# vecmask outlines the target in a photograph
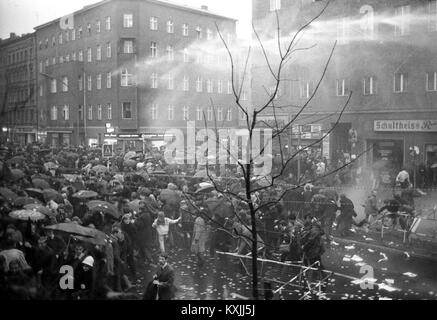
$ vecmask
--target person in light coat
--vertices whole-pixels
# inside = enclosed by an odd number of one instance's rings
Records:
[[[165,241],[168,237],[170,224],[176,224],[180,222],[181,218],[180,216],[179,218],[174,220],[166,217],[163,211],[159,211],[161,212],[158,212],[158,216],[155,220],[152,225],[152,227],[156,229],[158,234],[158,239],[161,252],[161,253],[165,253]]]
[[[199,213],[197,217],[194,222],[193,233],[193,240],[191,249],[193,253],[195,253],[197,257],[198,261],[198,267],[202,267],[204,263],[204,260],[203,255],[205,251],[205,246],[207,238],[207,227],[204,218],[202,217],[202,213]]]

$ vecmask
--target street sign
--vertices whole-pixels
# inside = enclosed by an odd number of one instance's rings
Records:
[[[108,144],[104,144],[102,149],[103,157],[112,157],[113,155],[113,145]]]

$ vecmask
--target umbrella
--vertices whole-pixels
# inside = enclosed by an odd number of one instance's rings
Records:
[[[94,238],[81,236],[75,235],[73,236],[72,236],[74,240],[80,241],[88,243],[95,245],[104,245],[106,244],[106,240],[103,238]]]
[[[209,192],[215,189],[215,187],[211,184],[201,184],[203,183],[199,184],[200,186],[200,188],[195,191],[196,194],[204,192]]]
[[[19,197],[14,201],[13,205],[17,207],[21,207],[26,205],[29,204],[42,204],[41,201],[38,200],[31,197]]]
[[[44,164],[44,166],[46,169],[47,170],[55,170],[59,168],[59,165],[55,164],[57,163],[52,162],[48,162]]]
[[[68,158],[76,159],[80,156],[76,153],[74,152],[67,152],[66,154],[65,152],[65,157]]]
[[[437,162],[433,164],[431,166],[432,169],[437,168]]]
[[[137,200],[130,201],[128,205],[131,210],[138,213],[139,211],[139,204],[141,200],[135,199]]]
[[[13,164],[21,164],[25,162],[26,162],[26,158],[22,156],[16,156],[6,161],[6,163],[10,165]]]
[[[223,218],[229,217],[233,217],[234,213],[232,205],[230,203],[223,199],[209,199],[205,201],[210,213],[214,215],[220,216]]]
[[[49,188],[43,190],[43,196],[46,202],[52,200],[56,202],[61,203],[63,202],[63,198],[61,194],[57,191],[53,189]]]
[[[176,191],[168,189],[163,189],[161,192],[159,197],[161,201],[168,203],[178,204],[180,202],[180,198],[179,194]]]
[[[99,194],[93,191],[85,190],[80,190],[80,191],[74,194],[73,193],[73,197],[79,198],[82,199],[92,198],[97,196]]]
[[[60,231],[65,232],[70,234],[84,237],[100,239],[104,239],[106,238],[106,234],[99,230],[81,226],[79,224],[73,223],[59,223],[61,224],[57,224],[45,227],[45,229],[56,231]]]
[[[166,175],[167,173],[165,171],[161,170],[156,170],[158,171],[153,171],[152,174],[159,175]]]
[[[109,170],[108,169],[106,166],[102,165],[98,165],[94,166],[91,170],[95,171],[97,173],[105,173]]]
[[[37,211],[41,213],[46,215],[51,217],[56,215],[48,208],[47,207],[40,204],[28,204],[23,207],[24,209]]]
[[[121,216],[120,215],[117,208],[112,204],[108,202],[104,201],[97,200],[93,200],[91,201],[90,201],[86,204],[90,210],[91,211],[100,211],[106,214],[108,214],[112,216],[117,219]]]
[[[33,210],[17,210],[13,211],[8,215],[12,218],[22,220],[28,221],[26,220],[37,221],[42,220],[46,218],[46,216],[40,212]]]
[[[18,197],[18,195],[14,193],[14,192],[7,188],[3,187],[1,188],[0,189],[0,195],[4,198],[10,203],[13,203]]]
[[[65,174],[63,175],[66,180],[72,183],[76,181],[76,180],[79,175],[75,174]]]
[[[25,177],[25,175],[23,171],[19,169],[12,169],[10,170],[12,174],[12,178],[14,181],[19,180]]]
[[[125,161],[133,158],[137,156],[136,152],[134,151],[129,151],[129,152],[125,154],[124,159]]]
[[[214,172],[211,170],[208,171],[208,174],[206,170],[199,170],[201,171],[197,171],[194,176],[196,178],[209,178],[208,175],[209,173],[209,176],[214,177],[216,176]]]
[[[35,188],[45,189],[49,189],[50,188],[50,184],[46,181],[42,179],[38,178],[36,178],[32,180],[32,183]]]

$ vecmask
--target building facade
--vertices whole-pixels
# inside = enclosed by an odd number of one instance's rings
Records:
[[[293,145],[303,145],[313,143],[335,128],[324,140],[317,144],[322,154],[335,161],[336,156],[342,151],[357,155],[363,154],[360,160],[362,164],[383,169],[387,177],[404,166],[410,169],[421,164],[429,166],[437,162],[437,45],[437,1],[411,1],[341,0],[331,2],[324,12],[305,31],[304,35],[296,44],[292,62],[284,66],[276,104],[283,106],[281,116],[285,122],[292,117],[309,101],[308,105],[298,119],[291,135]],[[290,40],[298,29],[320,13],[328,1],[253,0],[253,16],[255,28],[260,32],[267,47],[273,43],[277,44],[276,11],[278,15],[281,31],[281,39],[285,42]],[[259,80],[269,72],[264,62],[259,56],[252,65],[252,98],[255,105],[266,98],[258,89],[260,85],[268,87],[268,83]],[[324,74],[324,69],[335,44],[334,52]],[[344,113],[338,117],[345,105]],[[416,146],[419,152],[412,152]]]
[[[37,119],[36,74],[36,50],[34,34],[28,34],[20,36],[11,33],[10,38],[6,39],[0,41],[0,99],[1,103],[0,124],[2,129],[1,136],[3,141],[10,141],[22,144],[32,143],[37,140],[38,132]]]
[[[235,41],[235,20],[214,14],[205,7],[199,9],[173,4],[167,1],[143,0],[106,0],[84,8],[67,17],[61,18],[35,28],[37,49],[38,73],[38,104],[41,111],[40,117],[49,142],[53,144],[96,144],[120,142],[123,146],[141,146],[144,138],[151,141],[163,141],[166,129],[175,128],[186,129],[187,121],[195,121],[197,127],[205,127],[205,122],[212,126],[217,119],[221,127],[232,128],[238,124],[238,117],[232,105],[233,97],[229,89],[230,74],[228,66],[224,67],[227,58],[217,31],[217,26],[225,40]]]

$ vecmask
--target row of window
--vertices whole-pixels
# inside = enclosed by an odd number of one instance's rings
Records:
[[[89,105],[87,108],[87,120],[91,121],[94,120],[112,120],[112,104],[108,103],[104,108],[101,104],[94,106]],[[230,107],[226,110],[220,106],[214,110],[212,107],[208,107],[205,114],[207,121],[232,121],[232,110]],[[63,106],[52,106],[50,112],[50,118],[52,121],[61,120],[70,120],[70,105],[65,105]],[[171,121],[176,120],[182,120],[187,121],[191,120],[192,114],[191,108],[188,106],[183,106],[182,119],[175,119],[175,105],[169,105],[167,109],[167,120]],[[130,102],[123,102],[121,113],[123,119],[132,119],[132,106]],[[158,104],[153,104],[150,109],[152,121],[159,120],[160,117]],[[197,107],[195,113],[195,119],[198,121],[204,121],[204,109],[200,107]],[[79,106],[79,119],[83,120],[83,115],[82,106]]]
[[[31,60],[33,52],[33,48],[27,48],[29,49],[24,49],[10,53],[9,52],[6,59],[6,55],[4,58],[5,60],[2,64],[9,65],[17,63],[28,62],[28,56]]]
[[[407,92],[408,84],[408,73],[395,73],[393,80],[393,93],[402,93]],[[362,91],[363,95],[373,95],[377,94],[377,78],[373,76],[368,76],[370,77],[365,77],[362,81]],[[437,91],[437,72],[429,72],[425,74],[425,91],[430,92]],[[350,91],[349,86],[349,80],[345,79],[336,79],[336,96],[348,96]],[[302,98],[310,98],[314,92],[314,86],[312,82],[308,81],[301,81],[299,86],[300,96]],[[280,93],[279,91],[276,98],[280,97]]]
[[[30,64],[16,68],[12,68],[8,70],[7,71],[7,79],[9,84],[16,82],[24,81],[28,81],[30,77],[32,79],[34,76],[34,65],[35,64],[31,63]]]
[[[33,110],[15,110],[13,111],[9,111],[7,114],[7,119],[8,123],[13,124],[26,124],[35,123],[36,121],[37,112]]]
[[[27,104],[33,104],[34,100],[33,101],[34,88],[32,87],[23,87],[16,89],[11,89],[9,93],[8,91],[7,98],[7,102],[10,103],[22,103],[26,101],[27,101]]]

